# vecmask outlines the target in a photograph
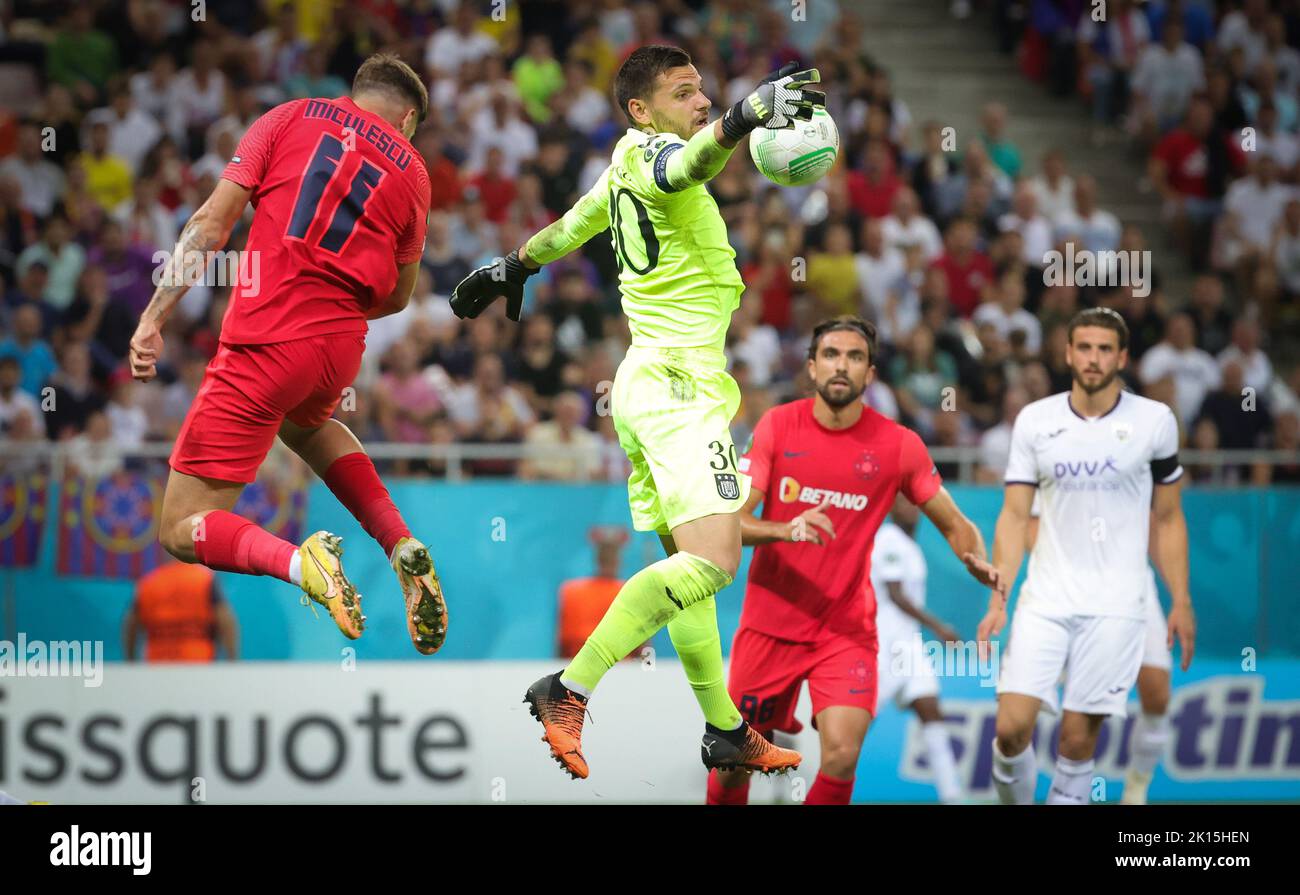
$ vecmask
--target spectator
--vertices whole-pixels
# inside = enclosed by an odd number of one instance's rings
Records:
[[[1022,387],[1012,386],[1005,390],[1002,403],[1002,415],[998,424],[984,432],[979,441],[980,453],[980,465],[976,472],[976,481],[1001,485],[1009,459],[1011,447],[1011,436],[1015,420],[1019,413],[1028,402],[1028,395]]]
[[[71,90],[81,105],[89,106],[99,98],[99,89],[118,71],[118,56],[117,47],[108,35],[94,27],[95,7],[87,4],[73,4],[65,19],[50,41],[46,55],[46,73],[49,79]]]
[[[791,306],[794,291],[788,244],[784,229],[773,228],[766,231],[761,241],[757,260],[751,260],[742,267],[742,278],[746,285],[745,296],[754,293],[760,297],[762,308],[762,322],[772,327],[778,332],[785,332],[791,327]]]
[[[977,326],[986,323],[992,324],[1001,338],[1010,340],[1014,332],[1024,333],[1026,350],[1031,354],[1037,355],[1042,346],[1042,333],[1039,319],[1024,309],[1025,291],[1023,278],[1018,268],[1013,268],[1004,272],[998,279],[996,288],[990,298],[979,305],[972,316],[972,320]]]
[[[930,121],[923,125],[923,150],[913,167],[912,185],[920,201],[924,213],[931,218],[937,218],[941,212],[942,195],[948,188],[948,182],[956,173],[956,164],[952,154],[955,150],[955,140],[950,143],[951,135],[945,136],[945,129],[938,122]]]
[[[1185,423],[1195,419],[1206,394],[1219,386],[1221,379],[1219,369],[1210,354],[1195,346],[1193,321],[1189,315],[1179,312],[1169,319],[1165,339],[1150,349],[1142,359],[1139,368],[1139,376],[1144,388],[1168,377],[1173,383],[1175,406],[1179,419]]]
[[[1272,258],[1282,282],[1283,286],[1290,297],[1300,296],[1300,196],[1292,195],[1287,201],[1274,238]]]
[[[533,121],[539,124],[545,124],[552,119],[550,100],[565,87],[565,75],[553,52],[550,40],[545,34],[535,33],[528,37],[525,54],[518,59],[512,69],[513,81],[524,106],[524,110]]]
[[[84,430],[91,415],[104,409],[106,403],[92,376],[91,356],[88,346],[82,342],[71,342],[62,349],[59,368],[47,381],[46,385],[53,389],[53,400],[48,412],[48,435],[55,440],[67,439]],[[187,401],[181,413],[182,419],[189,406]],[[200,365],[198,372],[201,379],[203,369]]]
[[[10,336],[0,341],[0,358],[13,358],[19,366],[21,373],[19,387],[34,397],[41,398],[41,388],[57,368],[53,353],[48,343],[40,337],[42,320],[40,312],[34,305],[29,304],[18,307],[12,314],[12,332]]]
[[[889,380],[893,386],[900,409],[913,424],[927,432],[932,430],[934,412],[939,409],[947,388],[955,387],[957,380],[957,366],[948,352],[936,351],[934,335],[926,325],[920,325],[913,330],[903,353],[895,356],[890,365]]]
[[[1265,60],[1257,67],[1250,84],[1240,86],[1238,95],[1242,109],[1248,121],[1253,124],[1258,121],[1258,113],[1264,102],[1273,105],[1277,115],[1277,125],[1284,131],[1294,131],[1300,121],[1300,116],[1296,98],[1278,88],[1276,70],[1271,61]]]
[[[1245,384],[1259,393],[1267,393],[1271,385],[1273,377],[1272,365],[1265,353],[1259,348],[1260,336],[1260,326],[1255,320],[1240,318],[1233,324],[1231,344],[1216,356],[1221,370],[1225,371],[1228,364],[1235,364],[1240,367]]]
[[[869,218],[862,224],[861,250],[856,256],[857,281],[861,290],[860,313],[864,318],[876,322],[882,339],[892,343],[902,332],[906,332],[919,319],[919,302],[914,302],[904,321],[906,328],[900,328],[898,303],[900,296],[899,281],[907,275],[906,257],[900,249],[886,244],[884,232],[887,219]]]
[[[962,317],[969,317],[976,307],[986,296],[992,285],[994,272],[987,256],[976,248],[977,229],[974,223],[968,219],[957,219],[949,225],[945,240],[945,253],[933,264],[946,276],[948,296],[954,311]]]
[[[120,157],[108,151],[109,131],[107,123],[101,120],[90,125],[89,148],[79,156],[76,162],[84,174],[87,191],[102,210],[112,209],[130,197],[132,178],[129,165]]]
[[[11,177],[18,185],[21,192],[21,207],[41,220],[49,217],[65,188],[66,179],[61,169],[45,157],[41,147],[43,142],[40,125],[33,121],[26,121],[19,126],[17,152],[0,163],[0,177]]]
[[[1032,179],[1031,185],[1034,190],[1039,212],[1052,221],[1058,221],[1064,214],[1075,212],[1075,187],[1073,178],[1068,174],[1063,152],[1055,148],[1048,151],[1043,158],[1041,173]]]
[[[981,138],[993,163],[1008,177],[1014,179],[1019,178],[1022,164],[1019,150],[1005,135],[1007,112],[1006,107],[1000,103],[992,102],[985,105],[981,113]]]
[[[852,204],[855,210],[864,217],[881,218],[889,214],[894,197],[903,185],[895,170],[895,164],[886,142],[878,139],[868,143],[863,154],[862,171],[849,171],[847,183]]]
[[[1133,75],[1132,90],[1135,102],[1134,115],[1138,131],[1144,144],[1152,143],[1157,135],[1168,131],[1184,119],[1192,95],[1206,86],[1202,59],[1198,50],[1184,39],[1184,28],[1180,19],[1172,18],[1166,22],[1159,42],[1150,44],[1141,52]]]
[[[550,412],[551,400],[561,393],[563,387],[562,372],[570,362],[568,355],[559,349],[556,343],[555,328],[553,321],[545,315],[533,315],[524,322],[517,351],[519,363],[517,378],[528,393],[535,411],[542,414]]]
[[[331,98],[346,95],[349,89],[348,83],[327,69],[329,49],[324,45],[318,44],[308,49],[304,56],[302,68],[282,82],[287,99],[318,97]]]
[[[119,303],[137,317],[144,309],[151,297],[154,289],[153,279],[155,270],[160,265],[153,260],[153,246],[128,243],[125,229],[117,220],[111,220],[105,224],[100,233],[100,247],[91,253],[89,264],[104,271],[107,278],[110,300]]]
[[[139,642],[142,635],[145,641],[144,658],[146,662],[211,662],[221,655],[230,662],[238,658],[238,626],[229,604],[223,597],[214,573],[205,566],[172,561],[147,574],[136,584],[134,597],[123,624],[124,655],[127,662],[136,661],[140,653]]]
[[[103,411],[94,411],[88,417],[84,431],[66,441],[68,462],[73,472],[90,481],[94,481],[112,476],[124,468],[124,457],[121,446],[116,442],[107,413]]]
[[[429,39],[425,49],[424,64],[430,78],[435,80],[454,76],[465,62],[476,62],[497,51],[497,45],[489,36],[476,28],[478,17],[474,2],[463,0],[456,7],[451,23],[435,32]]]
[[[1022,241],[1021,260],[1028,265],[1043,266],[1045,254],[1052,250],[1053,242],[1052,224],[1037,210],[1037,195],[1030,184],[1023,183],[1015,189],[1012,202],[1012,210],[998,220],[999,231],[1014,231],[1020,234]]]
[[[398,340],[386,352],[387,372],[382,375],[375,393],[377,418],[386,440],[403,443],[423,443],[428,441],[429,426],[444,412],[443,400],[432,378],[419,368],[417,351],[409,340]]]
[[[597,128],[611,119],[611,106],[604,93],[592,86],[593,70],[592,65],[588,60],[571,55],[564,68],[564,88],[551,99],[561,107],[565,123],[575,131],[590,138]]]
[[[1115,215],[1096,206],[1096,181],[1089,175],[1082,175],[1075,181],[1074,200],[1074,210],[1063,214],[1056,220],[1055,236],[1057,240],[1068,239],[1077,241],[1085,249],[1095,253],[1113,251],[1119,248],[1122,232],[1120,222]]]
[[[52,308],[58,311],[66,310],[73,300],[77,283],[86,262],[86,255],[81,246],[71,240],[71,231],[66,217],[56,214],[49,219],[45,226],[43,239],[24,250],[17,258],[16,273],[21,278],[29,265],[39,262],[47,268],[48,277],[42,298]]]
[[[1286,203],[1296,195],[1295,188],[1279,183],[1276,178],[1276,165],[1271,156],[1253,154],[1249,167],[1249,175],[1238,180],[1229,187],[1224,202],[1224,213],[1218,222],[1219,229],[1216,248],[1217,266],[1221,269],[1234,271],[1239,285],[1239,291],[1244,294],[1257,266],[1268,257],[1278,224],[1281,220]]]
[[[494,224],[499,225],[504,222],[517,195],[516,181],[504,172],[504,154],[498,145],[487,148],[483,169],[468,181],[468,185],[476,190],[483,204],[484,213],[487,220]]]
[[[1280,484],[1300,484],[1300,462],[1294,461],[1275,464],[1261,463],[1255,465],[1252,472],[1252,483],[1258,486],[1266,486]],[[1279,415],[1277,419],[1271,446],[1273,450],[1290,452],[1293,457],[1300,453],[1300,413],[1293,410]]]
[[[92,112],[86,116],[86,124],[92,127],[100,121],[106,123],[109,133],[108,152],[126,161],[132,176],[138,176],[145,157],[163,135],[163,130],[155,117],[136,107],[129,86],[124,82],[119,82],[110,89],[110,105]]]
[[[938,229],[933,221],[919,213],[919,203],[915,191],[904,186],[895,193],[891,215],[883,219],[883,235],[887,246],[902,251],[919,246],[926,263],[932,262],[943,253],[943,241]]]
[[[1224,307],[1224,285],[1216,276],[1205,274],[1197,277],[1193,283],[1189,310],[1196,327],[1196,345],[1210,354],[1216,355],[1228,346],[1233,318]]]
[[[141,385],[132,379],[129,369],[123,366],[111,375],[109,387],[109,400],[104,412],[108,420],[113,441],[119,448],[130,450],[143,445],[149,432],[150,425],[148,417],[141,405]]]
[[[1100,23],[1094,19],[1090,7],[1083,8],[1077,31],[1080,67],[1090,88],[1094,121],[1104,125],[1112,123],[1125,113],[1129,96],[1130,78],[1141,54],[1150,41],[1150,31],[1146,18],[1132,0],[1111,0],[1106,16]]]
[[[1255,151],[1259,157],[1270,156],[1276,164],[1279,178],[1288,183],[1295,183],[1300,161],[1300,140],[1294,134],[1281,130],[1278,126],[1278,107],[1269,101],[1264,101],[1260,106],[1255,127]]]
[[[567,580],[561,584],[558,595],[557,656],[566,659],[575,656],[602,618],[623,585],[619,572],[622,550],[628,540],[627,530],[616,526],[596,526],[589,530],[589,539],[595,548],[596,567],[594,576]],[[640,652],[639,648],[628,658],[636,658]]]
[[[1225,57],[1238,50],[1242,53],[1244,73],[1250,76],[1266,55],[1268,46],[1266,26],[1269,15],[1268,0],[1243,0],[1242,8],[1229,11],[1220,22],[1217,43],[1218,49]]]
[[[600,455],[599,438],[582,425],[589,407],[577,392],[567,391],[557,396],[554,403],[554,419],[532,425],[524,441],[527,445],[541,449],[565,447],[569,449],[564,456],[532,456],[521,464],[519,472],[521,478],[566,481],[585,481],[600,477]]]
[[[731,357],[747,366],[752,384],[763,389],[771,383],[775,374],[779,369],[782,351],[778,334],[773,327],[762,322],[762,296],[746,290],[741,299],[740,306],[734,315],[728,335]]]
[[[1249,449],[1261,447],[1274,426],[1266,396],[1261,392],[1248,398],[1246,391],[1247,381],[1243,376],[1243,366],[1233,359],[1222,363],[1222,382],[1220,387],[1207,394],[1199,414],[1198,421],[1209,419],[1213,423],[1218,434],[1219,445],[1226,449]]]
[[[29,392],[21,387],[23,373],[21,364],[16,356],[0,354],[0,439],[10,438],[9,433],[21,413],[30,417],[28,424],[38,436],[43,435],[45,430],[44,421],[40,405],[35,397]]]
[[[819,301],[821,307],[827,316],[857,313],[860,285],[857,278],[856,262],[852,250],[852,236],[848,226],[836,224],[827,229],[824,251],[813,253],[808,262],[807,279],[808,289]]]
[[[447,397],[448,414],[460,440],[494,442],[518,442],[522,437],[525,427],[533,421],[533,413],[519,391],[506,383],[504,365],[496,353],[482,354],[475,362],[472,379],[465,384],[454,388]]]
[[[1270,62],[1276,70],[1278,87],[1285,94],[1294,97],[1300,89],[1300,51],[1287,44],[1286,21],[1282,15],[1274,14],[1268,16],[1264,26],[1265,40],[1265,48],[1264,59]]]
[[[1213,130],[1213,109],[1207,97],[1199,96],[1192,99],[1185,124],[1165,135],[1156,146],[1150,159],[1149,174],[1164,200],[1163,216],[1173,229],[1176,240],[1198,268],[1203,266],[1210,225],[1222,208],[1222,199],[1228,176],[1241,166],[1242,153],[1231,134]]]
[[[226,77],[217,66],[217,48],[210,40],[200,40],[193,45],[191,66],[182,70],[177,76],[172,91],[172,100],[182,111],[180,118],[183,134],[174,136],[187,145],[191,155],[200,149],[204,143],[206,129],[224,113],[226,96]]]

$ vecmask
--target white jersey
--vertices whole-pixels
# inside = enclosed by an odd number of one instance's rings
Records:
[[[1177,460],[1178,430],[1173,412],[1164,404],[1124,391],[1110,411],[1088,420],[1074,411],[1067,391],[1028,404],[1016,418],[1005,482],[1036,485],[1041,501],[1041,522],[1019,603],[1048,616],[1110,616],[1143,620],[1149,529],[1153,483],[1172,484],[1183,475]]]
[[[904,595],[911,603],[919,608],[925,605],[927,568],[923,552],[917,543],[897,525],[887,518],[877,531],[871,557],[871,580],[877,603],[877,628],[879,648],[882,655],[888,655],[891,642],[902,640],[909,640],[920,633],[920,622],[901,611],[889,596],[888,584],[892,582],[900,584]]]

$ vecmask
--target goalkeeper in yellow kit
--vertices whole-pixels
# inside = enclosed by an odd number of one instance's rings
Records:
[[[804,86],[820,80],[816,69],[794,73],[794,62],[772,75],[710,126],[700,75],[685,50],[653,45],[636,49],[621,66],[615,81],[616,100],[633,125],[615,147],[611,165],[572,209],[504,259],[473,272],[454,289],[450,304],[459,317],[474,317],[499,297],[507,298],[507,316],[519,320],[524,280],[542,265],[562,257],[608,227],[619,263],[622,301],[633,341],[616,375],[610,402],[620,442],[633,466],[627,489],[635,529],[657,531],[669,556],[632,575],[569,667],[532,684],[525,696],[554,757],[575,779],[589,775],[580,740],[587,701],[606,671],[665,625],[706,718],[701,754],[707,768],[777,771],[798,767],[799,753],[775,747],[743,721],[725,686],[714,595],[733,581],[742,556],[739,511],[749,494],[749,478],[738,470],[729,425],[739,406],[739,389],[725,369],[724,336],[743,289],[722,217],[704,184],[721,171],[741,138],[756,127],[783,128],[810,117],[826,96]]]

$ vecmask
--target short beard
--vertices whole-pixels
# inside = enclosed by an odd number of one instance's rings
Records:
[[[860,399],[865,390],[865,386],[855,391],[850,383],[850,390],[846,397],[841,399],[833,398],[830,394],[830,384],[829,382],[824,386],[817,386],[817,392],[826,403],[832,408],[837,410],[847,406]]]
[[[1073,381],[1077,384],[1089,395],[1094,394],[1108,387],[1115,379],[1119,373],[1118,369],[1114,370],[1108,375],[1104,375],[1097,385],[1091,387],[1085,383],[1081,373],[1071,368]]]

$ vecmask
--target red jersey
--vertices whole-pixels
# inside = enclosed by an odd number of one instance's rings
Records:
[[[366,311],[389,295],[396,284],[399,265],[418,260],[423,252],[431,187],[423,160],[399,130],[375,114],[359,108],[349,97],[334,99],[300,99],[277,106],[259,118],[245,134],[222,177],[253,191],[254,219],[222,329],[221,341],[232,344],[266,344],[323,335],[367,332]]]
[[[821,546],[802,542],[780,542],[756,546],[750,566],[740,625],[790,642],[815,642],[833,635],[875,642],[875,597],[871,588],[869,561],[876,533],[899,491],[918,506],[933,497],[943,483],[919,435],[865,406],[857,423],[843,430],[827,429],[814,418],[812,398],[777,406],[762,416],[739,468],[752,477],[752,487],[765,493],[761,519],[786,522],[829,499],[828,515],[837,536]]]
[[[1170,187],[1179,195],[1200,198],[1209,198],[1209,161],[1206,150],[1206,139],[1199,139],[1189,132],[1180,128],[1166,134],[1157,144],[1152,155],[1164,163]],[[1226,153],[1233,171],[1240,170],[1244,157],[1236,141],[1225,136]]]
[[[963,317],[969,317],[981,301],[981,289],[995,278],[992,264],[988,257],[980,252],[976,251],[971,253],[965,264],[960,263],[951,253],[946,252],[933,262],[932,266],[941,269],[947,278],[950,304],[957,314]]]

